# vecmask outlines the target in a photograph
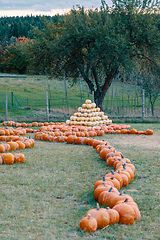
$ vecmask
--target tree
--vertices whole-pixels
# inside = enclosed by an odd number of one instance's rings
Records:
[[[41,33],[37,33],[37,38],[42,37],[47,47],[48,48],[43,49],[43,60],[48,64],[44,64],[48,72],[54,75],[63,71],[65,71],[67,76],[77,78],[80,73],[92,93],[94,90],[94,96],[96,104],[102,108],[102,104],[106,93],[114,78],[118,73],[121,67],[128,69],[133,68],[136,63],[138,58],[141,60],[142,58],[147,59],[151,64],[156,65],[154,59],[159,56],[160,51],[159,14],[156,12],[159,7],[149,4],[153,1],[121,0],[123,1],[113,1],[113,7],[109,8],[104,0],[100,9],[91,10],[85,11],[83,7],[79,7],[79,10],[73,9],[67,14],[57,23],[48,22]]]
[[[25,47],[25,43],[21,44],[17,44],[13,43],[11,45],[6,48],[3,52],[1,64],[1,67],[2,71],[7,72],[18,73],[22,74],[26,73],[28,63],[26,57]]]
[[[147,98],[148,96],[151,106],[152,117],[153,115],[154,117],[154,106],[156,101],[160,96],[160,71],[158,75],[156,70],[150,67],[146,67],[142,66],[144,67],[138,69],[137,71],[138,75],[138,85],[143,86],[141,87],[145,90],[145,94]]]

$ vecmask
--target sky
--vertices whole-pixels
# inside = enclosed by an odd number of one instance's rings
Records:
[[[0,17],[18,16],[35,15],[48,15],[52,16],[58,13],[60,14],[64,14],[65,13],[74,7],[76,8],[77,5],[83,6],[85,9],[90,8],[96,8],[101,6],[101,0],[50,0],[0,0]],[[106,2],[110,7],[112,4],[111,0],[106,0]]]

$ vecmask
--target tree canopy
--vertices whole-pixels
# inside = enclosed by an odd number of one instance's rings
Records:
[[[41,59],[46,72],[49,72],[54,75],[58,74],[65,70],[66,76],[76,78],[80,75],[88,85],[91,91],[94,92],[95,101],[98,106],[102,107],[102,103],[106,93],[114,78],[122,68],[131,69],[136,65],[138,61],[146,60],[146,64],[150,63],[155,68],[159,69],[159,65],[156,61],[160,55],[160,21],[158,4],[151,1],[141,1],[135,0],[127,1],[113,1],[113,7],[109,8],[104,0],[100,9],[86,10],[80,6],[78,10],[73,9],[56,23],[50,22],[46,24],[45,28],[41,32],[36,30],[36,38],[32,45],[31,49],[35,49],[35,46],[40,46],[40,39],[43,40],[43,56]]]

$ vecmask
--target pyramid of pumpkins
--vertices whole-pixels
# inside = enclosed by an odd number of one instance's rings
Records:
[[[78,125],[90,127],[94,127],[98,126],[107,125],[112,123],[112,120],[108,119],[108,116],[103,114],[105,113],[99,110],[101,109],[98,107],[96,107],[96,104],[91,102],[91,100],[87,99],[83,105],[82,103],[82,107],[79,107],[77,112],[75,112],[73,116],[70,117],[70,120],[68,120],[67,119],[66,124],[73,125]]]

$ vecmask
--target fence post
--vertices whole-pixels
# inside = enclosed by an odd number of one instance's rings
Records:
[[[66,105],[68,112],[69,115],[70,113],[69,112],[69,108],[68,99],[67,86],[65,76],[65,72],[64,74],[64,83],[65,87],[66,101]]]
[[[94,104],[94,91],[92,91],[92,101]]]
[[[48,93],[46,91],[46,112],[47,122],[49,122],[49,115],[48,102]]]
[[[13,106],[13,92],[11,92],[11,96],[12,108]]]
[[[8,109],[7,96],[7,92],[5,95],[5,121],[7,121],[8,117]]]
[[[142,89],[142,120],[144,120],[145,114],[145,91],[146,90]]]
[[[81,78],[79,76],[80,85],[80,89],[81,101],[81,106],[82,104],[82,87]]]
[[[49,112],[50,114],[51,104],[51,99],[49,97]]]

